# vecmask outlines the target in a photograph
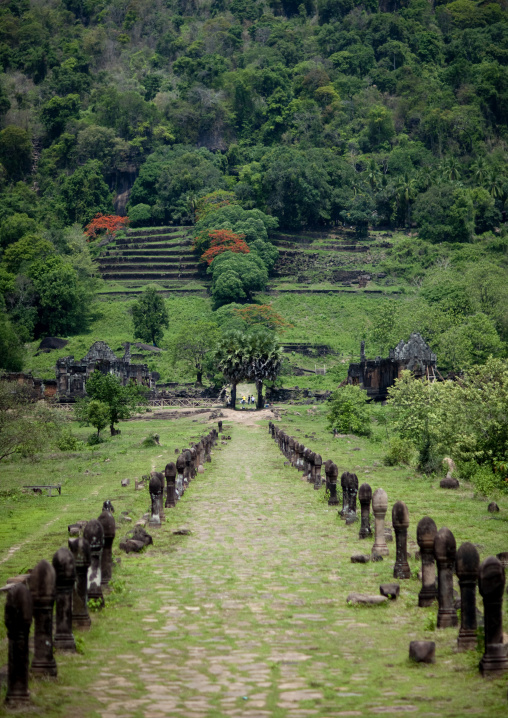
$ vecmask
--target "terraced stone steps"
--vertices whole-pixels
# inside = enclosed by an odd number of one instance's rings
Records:
[[[106,249],[98,261],[103,279],[120,282],[131,280],[155,282],[169,280],[182,281],[186,282],[200,278],[198,267],[198,258],[194,255],[189,231],[192,227],[162,227],[152,229],[128,231],[127,236],[116,240],[115,247]]]

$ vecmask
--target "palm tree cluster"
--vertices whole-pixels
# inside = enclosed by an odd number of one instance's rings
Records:
[[[257,408],[261,409],[263,405],[263,382],[268,381],[274,381],[282,369],[282,350],[274,334],[264,329],[254,329],[247,332],[232,330],[225,332],[218,341],[215,353],[215,358],[217,367],[231,385],[231,405],[234,409],[236,402],[236,394],[237,384],[243,380],[255,382],[257,393]]]

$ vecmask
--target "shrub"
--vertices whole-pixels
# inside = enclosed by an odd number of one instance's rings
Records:
[[[75,451],[79,449],[83,444],[72,432],[71,427],[66,427],[62,429],[62,430],[58,439],[56,443],[57,447],[62,451]]]
[[[390,466],[396,466],[402,464],[407,465],[411,464],[415,454],[413,444],[407,440],[398,437],[394,437],[389,442],[389,448],[383,460],[385,465]]]
[[[358,435],[371,436],[371,428],[370,424],[371,420],[370,413],[366,405],[367,401],[367,393],[358,386],[347,385],[337,389],[332,396],[330,400],[330,410],[327,416],[328,420],[328,428],[339,431],[341,433],[352,433]]]

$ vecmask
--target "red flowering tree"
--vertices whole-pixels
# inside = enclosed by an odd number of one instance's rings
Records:
[[[282,331],[287,328],[295,326],[288,322],[269,305],[259,305],[251,304],[240,308],[234,306],[233,312],[242,318],[249,326],[262,325],[269,329]]]
[[[105,215],[99,212],[90,223],[85,227],[85,233],[89,239],[94,239],[104,231],[108,235],[112,237],[120,230],[129,225],[129,218],[115,215]]]
[[[250,251],[245,239],[245,235],[236,233],[227,229],[222,229],[218,230],[214,230],[207,235],[211,238],[210,248],[203,253],[200,259],[210,265],[216,257],[225,252],[230,251],[234,253],[249,253]]]

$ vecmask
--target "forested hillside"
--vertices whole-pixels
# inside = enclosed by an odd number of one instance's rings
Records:
[[[95,245],[81,232],[96,214],[128,213],[132,226],[189,225],[196,221],[196,209],[210,194],[223,199],[221,221],[211,221],[201,212],[201,231],[227,230],[245,237],[251,252],[225,256],[212,262],[215,306],[235,300],[234,274],[257,276],[251,289],[262,290],[276,259],[268,235],[277,226],[291,230],[338,225],[352,226],[359,238],[370,230],[403,228],[408,236],[384,258],[384,270],[407,285],[414,301],[382,307],[371,331],[377,346],[410,329],[423,329],[429,339],[469,354],[468,362],[504,353],[508,330],[506,275],[507,124],[508,118],[508,15],[506,2],[459,0],[449,3],[338,0],[265,2],[244,0],[120,2],[104,0],[10,0],[0,8],[0,165],[0,288],[4,297],[0,326],[3,367],[20,367],[20,344],[45,334],[77,334],[90,324],[96,286]],[[252,292],[244,287],[241,301],[252,301]],[[460,368],[460,361],[446,357],[449,368]],[[211,250],[209,238],[199,249]]]

